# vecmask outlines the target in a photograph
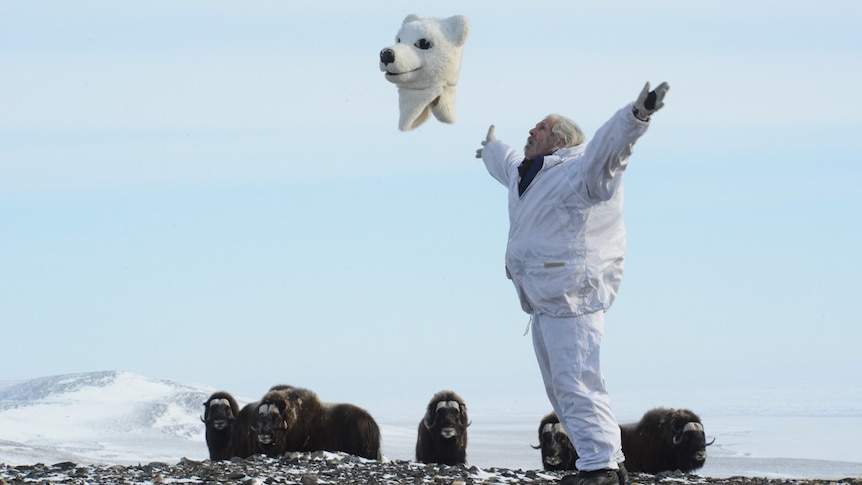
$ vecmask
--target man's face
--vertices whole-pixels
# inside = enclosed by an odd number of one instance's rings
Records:
[[[558,142],[552,134],[552,128],[558,121],[551,118],[546,118],[536,124],[534,128],[529,131],[529,136],[526,144],[524,148],[524,154],[527,159],[532,159],[540,155],[545,155],[550,153],[556,148],[558,148]]]

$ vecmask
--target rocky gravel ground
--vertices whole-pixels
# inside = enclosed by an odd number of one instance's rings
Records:
[[[550,485],[559,482],[562,473],[535,470],[483,469],[467,466],[426,465],[407,461],[378,462],[337,453],[293,453],[280,458],[254,457],[221,462],[183,460],[176,464],[156,463],[129,466],[83,465],[67,462],[54,464],[16,465],[0,464],[0,485],[37,484],[98,484],[102,485],[127,484],[186,484],[293,485],[356,484],[379,485],[456,485],[511,484]],[[657,475],[630,474],[629,484],[665,484],[669,485],[692,484],[737,485],[832,484],[862,485],[862,478],[839,480],[786,480],[740,477],[716,479],[702,477],[694,474],[665,473]]]

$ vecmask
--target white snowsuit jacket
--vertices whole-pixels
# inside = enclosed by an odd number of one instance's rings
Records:
[[[530,314],[538,313],[556,317],[569,317],[608,309],[613,302],[622,279],[626,241],[622,211],[623,207],[622,177],[635,141],[647,131],[648,123],[635,118],[630,104],[620,110],[598,130],[591,141],[574,147],[564,148],[544,157],[544,165],[522,196],[518,192],[519,175],[518,168],[525,156],[499,140],[491,141],[483,148],[482,157],[489,173],[509,189],[509,211],[510,227],[505,261],[507,275],[515,285],[523,310]]]

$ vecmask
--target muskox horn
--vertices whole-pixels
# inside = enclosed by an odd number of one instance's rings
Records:
[[[447,407],[447,401],[438,401],[432,412],[430,406],[423,419],[423,423],[426,429],[430,430],[434,427],[436,422],[437,412],[442,408]]]
[[[674,445],[678,445],[682,442],[682,438],[685,433],[693,431],[703,433],[704,431],[702,424],[697,422],[688,422],[683,428],[681,432],[674,436],[673,441]]]
[[[706,446],[709,446],[713,444],[714,444],[714,443],[716,439],[715,436],[710,442],[706,443],[705,447]]]
[[[690,431],[697,431],[701,432],[705,431],[701,423],[695,422],[688,422],[684,427],[682,431],[684,433]]]
[[[436,407],[436,411],[439,411],[440,409],[447,408],[452,408],[460,412],[460,407],[457,401],[439,401]]]

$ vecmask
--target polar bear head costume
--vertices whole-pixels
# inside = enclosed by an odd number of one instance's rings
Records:
[[[426,17],[412,14],[405,18],[396,37],[396,44],[385,48],[380,53],[380,70],[384,72],[386,79],[398,86],[400,114],[399,130],[409,131],[423,123],[432,112],[440,122],[455,123],[455,87],[459,76],[463,46],[468,35],[469,23],[467,17],[459,15],[443,18]]]

